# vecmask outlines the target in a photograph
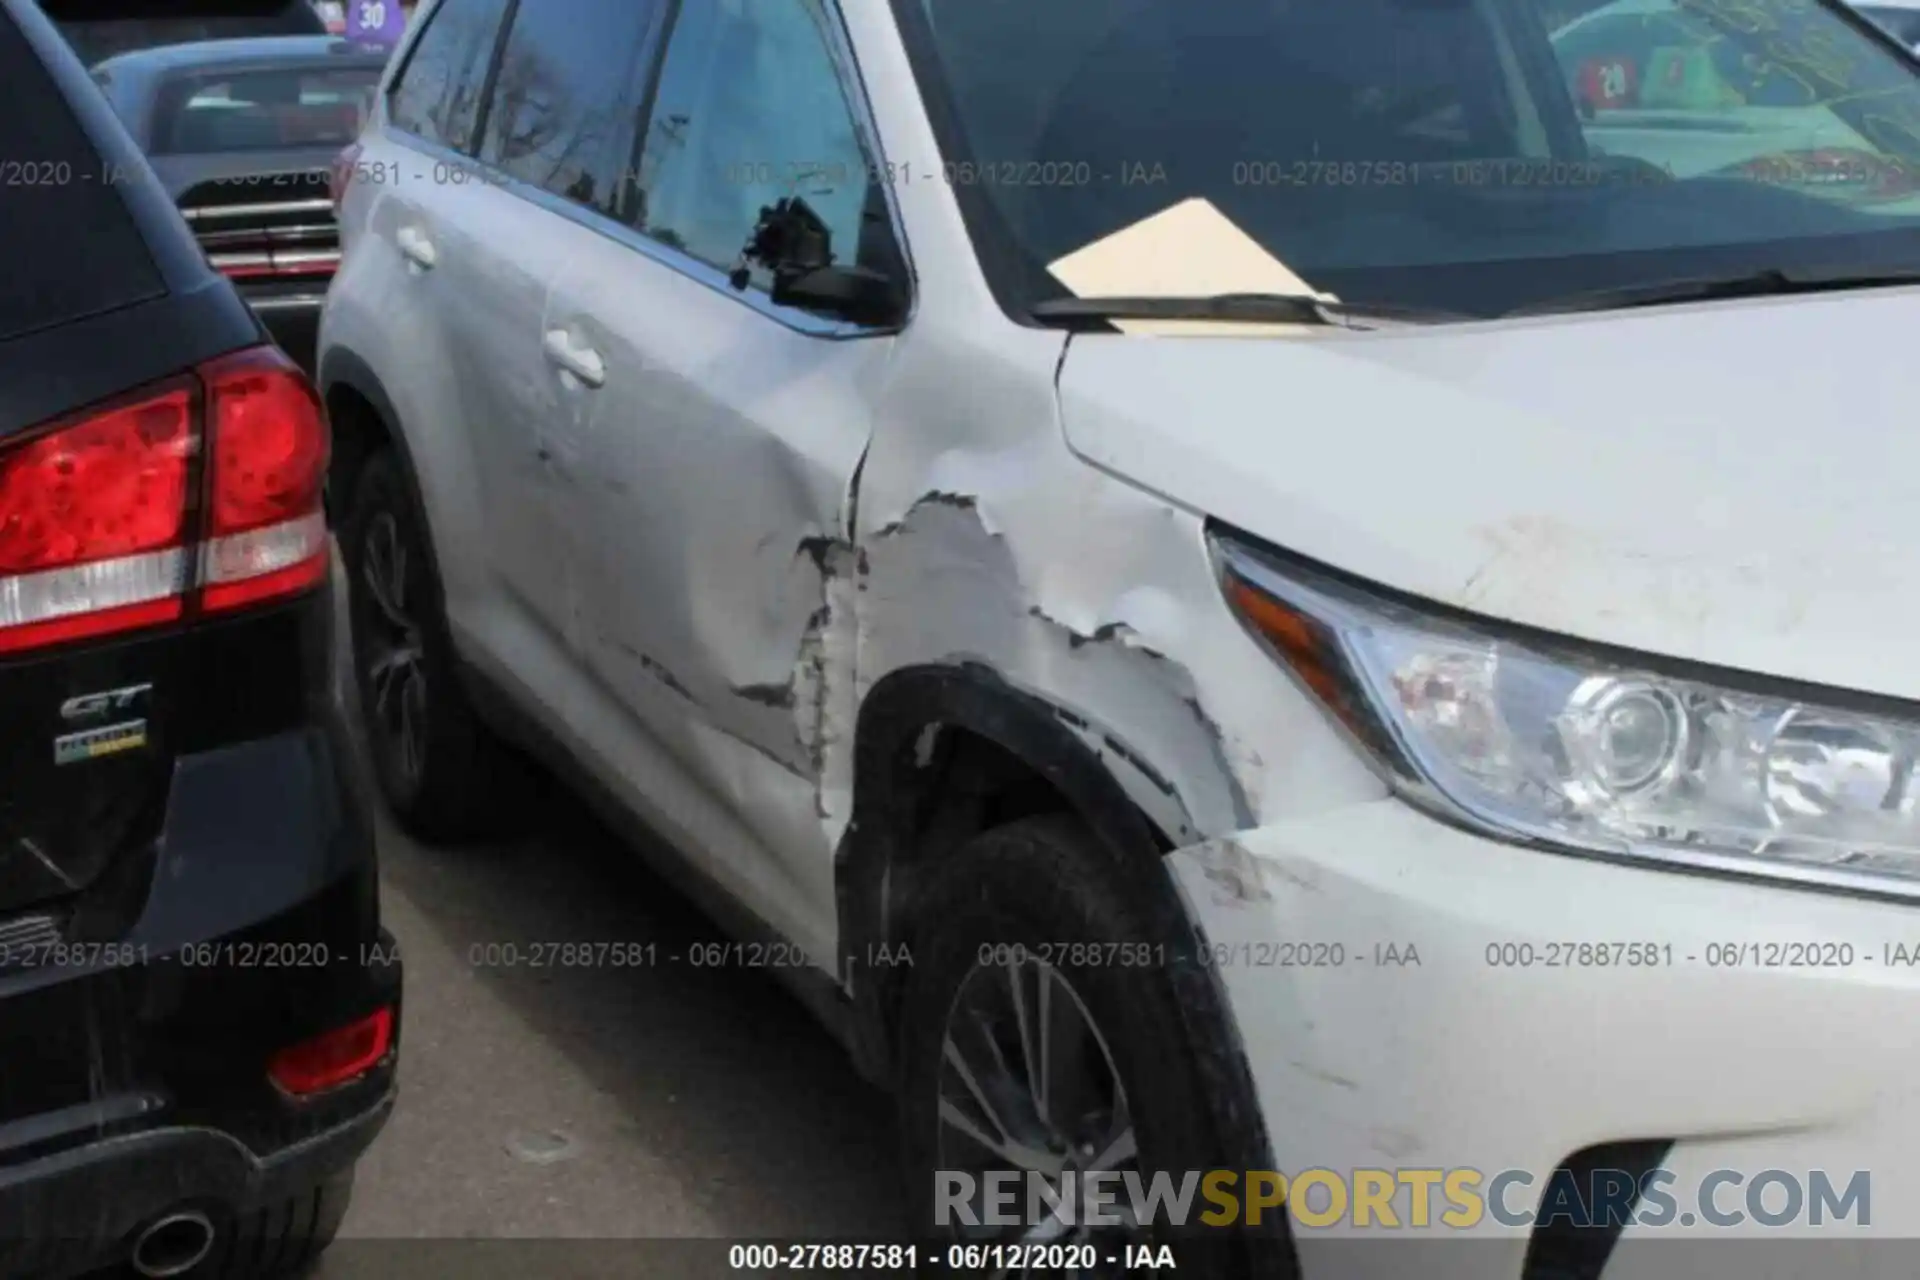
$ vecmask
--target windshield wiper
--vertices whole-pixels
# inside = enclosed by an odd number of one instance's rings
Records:
[[[1051,299],[1035,303],[1029,311],[1037,319],[1138,320],[1285,323],[1368,329],[1384,324],[1434,324],[1470,319],[1457,313],[1391,304],[1334,301],[1307,294],[1269,293],[1231,293],[1187,296],[1098,296]]]
[[[1807,271],[1770,268],[1750,273],[1720,277],[1693,278],[1613,287],[1564,295],[1520,307],[1505,313],[1513,317],[1624,309],[1689,302],[1811,293],[1860,288],[1876,288],[1920,284],[1920,268],[1865,272],[1847,270]]]

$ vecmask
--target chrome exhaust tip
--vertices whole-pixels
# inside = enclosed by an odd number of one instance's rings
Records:
[[[182,1211],[162,1216],[145,1228],[136,1239],[132,1255],[132,1266],[137,1275],[155,1279],[181,1276],[199,1265],[211,1253],[215,1240],[214,1226],[206,1214],[195,1211]]]

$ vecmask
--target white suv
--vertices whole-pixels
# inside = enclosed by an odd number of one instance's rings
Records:
[[[422,11],[336,184],[345,254],[325,312],[319,368],[338,440],[331,485],[352,577],[355,658],[385,796],[413,833],[450,840],[496,830],[529,753],[671,841],[713,902],[737,909],[742,961],[779,969],[898,1096],[915,1223],[986,1240],[1182,1239],[1180,1210],[1128,1200],[1139,1175],[1228,1175],[1230,1219],[1286,1176],[1297,1193],[1189,1272],[1499,1276],[1681,1274],[1632,1241],[1897,1231],[1920,1151],[1920,1106],[1906,1056],[1920,1024],[1920,920],[1920,664],[1907,649],[1920,595],[1920,444],[1899,370],[1920,311],[1920,91],[1915,64],[1865,23],[1814,0],[1686,0],[1674,44],[1564,47],[1552,37],[1599,5],[1538,0],[678,0],[443,0]],[[1120,1186],[1121,1213],[990,1216],[988,1172],[1012,1170],[1061,1187]],[[1862,1169],[1879,1181],[1881,1218],[1820,1227],[1816,1193]],[[1399,1239],[1458,1236],[1407,1271],[1359,1193],[1390,1201]],[[1814,1209],[1782,1218],[1760,1175],[1783,1170]],[[1581,1213],[1538,1215],[1562,1170],[1579,1181]],[[1588,1193],[1624,1173],[1629,1194],[1610,1210]]]

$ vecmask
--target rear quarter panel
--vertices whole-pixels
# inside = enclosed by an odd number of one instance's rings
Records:
[[[394,418],[386,428],[403,437],[430,531],[450,617],[468,616],[483,596],[486,572],[482,556],[456,554],[458,548],[483,548],[485,528],[478,462],[465,429],[452,332],[435,305],[436,293],[399,252],[396,235],[403,226],[430,224],[436,203],[459,194],[444,178],[452,158],[398,141],[384,130],[382,119],[364,132],[358,166],[341,215],[342,263],[329,291],[320,322],[318,367],[323,393],[330,394],[348,365],[358,363],[387,398]]]

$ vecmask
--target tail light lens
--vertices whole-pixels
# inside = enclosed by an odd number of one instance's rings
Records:
[[[184,382],[101,411],[81,421],[59,424],[0,455],[0,654],[170,620],[180,615],[190,574],[187,550],[190,500],[199,440],[195,427],[198,387]]]
[[[295,1097],[306,1097],[347,1083],[367,1073],[387,1056],[393,1043],[393,1010],[387,1007],[367,1017],[276,1053],[268,1065],[269,1078],[283,1091]]]
[[[310,588],[325,578],[330,564],[322,502],[330,441],[322,407],[310,383],[278,348],[260,348],[221,360],[204,368],[212,449],[208,534],[201,557],[202,606],[209,610],[227,609]]]
[[[0,447],[0,655],[177,620],[194,610],[223,611],[306,590],[324,580],[329,564],[322,494],[329,450],[328,428],[318,398],[297,366],[275,348],[258,348],[219,360],[186,377],[36,432],[24,442]]]

